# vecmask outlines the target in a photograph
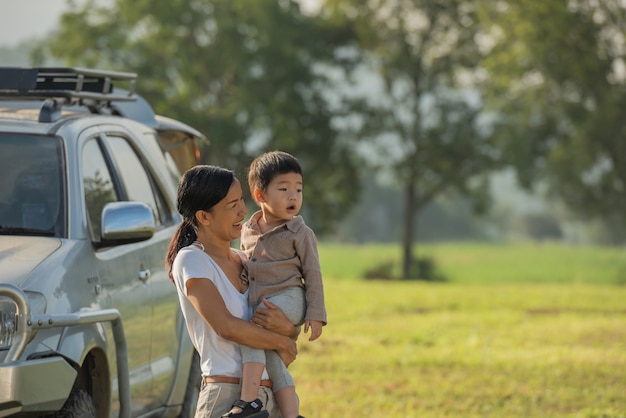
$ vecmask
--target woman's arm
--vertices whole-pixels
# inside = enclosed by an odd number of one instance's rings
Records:
[[[284,335],[270,331],[239,318],[234,317],[228,310],[218,290],[210,280],[204,279],[188,279],[186,283],[188,297],[193,306],[220,337],[237,343],[260,349],[276,350],[279,355],[286,365],[294,361],[297,353],[297,347],[294,340]],[[281,323],[278,315],[273,317],[280,329],[286,328],[285,324]],[[292,324],[284,317],[285,321],[293,328]]]

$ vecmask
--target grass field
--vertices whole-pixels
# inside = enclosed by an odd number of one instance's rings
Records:
[[[377,416],[432,417],[517,417],[626,418],[626,254],[620,249],[522,245],[500,246],[457,244],[419,247],[420,255],[433,257],[447,281],[442,283],[415,281],[362,280],[364,270],[390,259],[399,260],[400,249],[394,246],[345,246],[322,244],[320,248],[329,316],[329,323],[320,340],[310,343],[303,335],[299,341],[300,356],[291,367],[301,398],[302,414],[309,418]]]

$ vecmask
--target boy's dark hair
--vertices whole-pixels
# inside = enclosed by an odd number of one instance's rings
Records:
[[[302,169],[297,159],[290,154],[280,151],[272,151],[263,154],[252,161],[248,174],[248,182],[251,194],[253,195],[255,188],[265,192],[269,184],[277,175],[291,173],[295,173],[303,175]]]

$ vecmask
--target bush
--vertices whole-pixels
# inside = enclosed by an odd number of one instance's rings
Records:
[[[423,257],[411,260],[409,275],[406,279],[420,280],[429,281],[434,281],[441,282],[446,280],[437,270],[436,262],[433,258],[429,257]]]
[[[437,270],[436,264],[435,260],[429,257],[425,257],[421,258],[416,258],[411,260],[410,269],[408,277],[403,278],[401,275],[394,275],[394,261],[386,261],[369,269],[364,272],[363,277],[365,279],[378,279],[387,280],[400,279],[433,281],[441,282],[446,280]]]
[[[364,279],[368,279],[372,280],[374,279],[393,280],[393,269],[394,263],[390,261],[378,265],[366,270],[363,275]]]

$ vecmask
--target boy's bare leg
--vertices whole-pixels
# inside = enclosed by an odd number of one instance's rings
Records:
[[[258,393],[262,375],[262,374],[266,366],[262,363],[244,363],[241,384],[241,400],[248,402],[255,401],[258,397]],[[241,412],[241,408],[237,407],[233,407],[231,412],[236,413]]]
[[[275,399],[277,403],[282,414],[283,418],[297,418],[299,415],[299,408],[298,401],[294,386],[287,386],[274,393]]]

